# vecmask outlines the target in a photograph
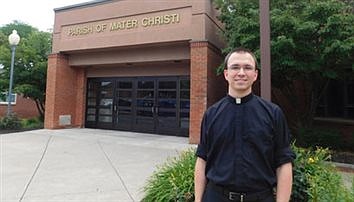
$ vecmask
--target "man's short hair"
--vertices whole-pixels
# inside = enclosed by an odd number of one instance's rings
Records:
[[[225,69],[229,68],[227,67],[228,61],[230,57],[233,53],[249,53],[252,57],[254,60],[255,64],[255,68],[258,69],[258,64],[257,59],[253,52],[250,50],[246,48],[241,47],[237,47],[239,48],[236,48],[229,52],[226,56],[224,62],[224,69]]]

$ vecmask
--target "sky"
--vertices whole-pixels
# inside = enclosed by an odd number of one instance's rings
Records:
[[[1,0],[0,7],[0,26],[3,26],[7,24],[11,23],[15,20],[17,20],[30,25],[42,31],[48,31],[52,29],[54,24],[54,8],[58,8],[62,7],[90,1],[91,0]]]

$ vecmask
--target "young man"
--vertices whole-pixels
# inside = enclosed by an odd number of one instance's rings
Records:
[[[252,93],[252,85],[257,79],[258,74],[256,57],[248,49],[238,48],[228,54],[225,59],[224,76],[228,83],[228,95],[209,108],[205,113],[202,121],[200,142],[196,153],[197,159],[195,170],[195,202],[239,201],[270,202],[275,202],[273,188],[276,188],[276,202],[288,202],[291,194],[292,180],[292,162],[295,156],[290,147],[290,134],[282,110],[276,105],[262,99]]]

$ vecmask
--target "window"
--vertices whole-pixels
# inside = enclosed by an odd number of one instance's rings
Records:
[[[8,95],[7,93],[3,93],[2,92],[3,96],[0,96],[0,104],[8,104]],[[16,104],[17,95],[16,93],[12,93],[10,100],[11,98],[11,104],[14,105]]]
[[[321,117],[331,117],[335,118],[354,119],[354,80],[348,81],[340,81],[332,80],[329,84],[327,90],[324,95],[316,111],[316,116]]]

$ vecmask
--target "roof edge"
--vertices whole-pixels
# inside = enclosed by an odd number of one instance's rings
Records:
[[[109,3],[114,1],[116,0],[91,0],[93,1],[89,1],[81,3],[65,6],[64,7],[54,8],[54,12],[59,12],[73,9],[80,8],[89,7],[101,4]]]

